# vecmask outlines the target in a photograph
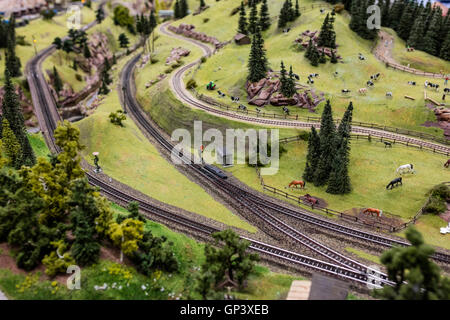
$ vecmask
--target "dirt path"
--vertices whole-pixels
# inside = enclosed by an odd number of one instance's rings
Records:
[[[444,75],[435,73],[427,72],[406,66],[402,65],[395,60],[392,55],[392,51],[394,46],[394,37],[387,33],[386,31],[380,30],[378,34],[379,40],[377,45],[374,50],[375,57],[383,62],[388,63],[390,67],[406,72],[411,73],[417,75],[421,75],[429,77],[438,78],[444,78]]]

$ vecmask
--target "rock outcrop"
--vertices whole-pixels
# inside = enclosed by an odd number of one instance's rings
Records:
[[[167,64],[165,65],[169,65],[175,62],[176,63],[183,57],[187,56],[190,54],[190,50],[182,48],[183,47],[177,47],[179,48],[174,48],[172,49],[170,54],[167,58],[165,63]]]
[[[209,43],[215,46],[216,49],[219,49],[223,47],[231,41],[223,42],[221,42],[216,38],[208,35],[204,33],[195,31],[195,27],[194,25],[184,24],[183,23],[176,27],[171,25],[167,28],[171,31],[177,34],[180,34],[186,37],[194,39],[202,42]]]
[[[333,56],[332,55],[332,50],[339,61],[343,58],[338,54],[337,49],[332,49],[325,47],[321,47],[317,45],[318,35],[318,31],[314,31],[306,30],[300,36],[300,37],[294,40],[294,43],[301,45],[303,48],[307,48],[309,44],[309,40],[311,39],[313,44],[316,46],[319,52],[325,52],[323,53],[329,57]],[[335,46],[338,47],[338,45]]]

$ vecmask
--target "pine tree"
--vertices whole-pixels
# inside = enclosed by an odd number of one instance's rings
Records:
[[[121,48],[128,48],[129,43],[129,39],[128,38],[125,34],[126,33],[121,33],[118,38],[119,42]]]
[[[189,11],[188,7],[187,0],[180,0],[180,10],[181,18],[182,18],[188,15],[188,9]]]
[[[9,71],[11,77],[17,77],[21,75],[21,64],[20,59],[16,56],[15,49],[15,41],[11,35],[12,34],[9,34],[7,42],[7,50],[5,53],[6,57],[6,61],[5,63],[6,67]]]
[[[338,63],[337,57],[336,56],[334,50],[332,50],[331,53],[331,57],[330,62],[334,64]]]
[[[204,0],[200,0],[200,4],[199,7],[200,9],[206,7],[205,1]]]
[[[326,59],[325,55],[324,50],[321,50],[320,56],[318,62],[322,64],[325,64],[326,63]]]
[[[255,34],[257,31],[258,25],[258,21],[257,10],[256,1],[253,1],[252,4],[250,13],[249,17],[248,30],[250,34]]]
[[[315,174],[320,157],[320,139],[314,126],[312,126],[308,141],[308,151],[306,159],[306,163],[305,170],[302,177],[308,182],[313,182]]]
[[[269,29],[271,24],[267,0],[263,0],[260,10],[259,25],[262,31],[268,30]]]
[[[266,76],[267,70],[267,61],[263,47],[264,43],[259,28],[258,28],[257,32],[253,36],[249,58],[248,65],[248,71],[249,71],[247,79],[251,82],[256,82],[262,79]]]
[[[55,66],[54,65],[53,70],[54,84],[54,88],[58,96],[59,96],[60,91],[63,89],[63,83]]]
[[[296,0],[295,9],[295,17],[297,18],[301,16],[300,7],[299,9],[299,4],[298,0]]]
[[[289,21],[294,21],[296,19],[295,10],[294,8],[291,0],[287,0],[288,4],[288,13]]]
[[[294,75],[292,68],[292,66],[290,66],[290,68],[289,75],[287,79],[285,93],[288,94],[284,96],[288,97],[291,97],[295,95],[296,93],[296,89]]]
[[[412,47],[418,50],[423,50],[423,41],[425,26],[425,15],[421,14],[415,21],[410,33],[409,40],[408,38],[407,44]]]
[[[330,28],[329,19],[329,14],[327,14],[323,22],[320,33],[319,34],[317,42],[318,46],[324,47],[327,46],[328,48],[330,41],[330,33],[329,26]]]
[[[310,60],[312,56],[313,46],[314,46],[311,38],[310,37],[309,42],[307,48],[305,52],[305,59],[306,57],[309,61]]]
[[[335,155],[336,150],[335,139],[335,135],[336,131],[335,124],[333,120],[332,111],[331,105],[328,99],[322,113],[320,130],[319,134],[321,151],[320,152],[321,156],[316,170],[314,176],[314,185],[319,186],[325,185],[327,183],[332,167]]]
[[[180,3],[180,1],[178,0],[176,0],[174,6],[174,18],[177,19],[181,18]]]
[[[278,28],[285,28],[287,24],[290,20],[290,13],[289,4],[287,0],[286,0],[283,5],[280,11],[278,22]]]
[[[362,18],[360,15],[361,0],[353,0],[351,4],[351,19],[349,25],[350,29],[355,32],[358,32],[360,27]]]
[[[153,10],[152,10],[149,17],[149,24],[152,31],[156,28],[157,24],[157,20]]]
[[[438,37],[441,26],[442,20],[442,14],[440,10],[434,10],[434,14],[429,27],[423,39],[424,51],[432,55],[437,55],[439,52],[439,43],[440,39]]]
[[[87,44],[85,44],[84,47],[83,52],[84,58],[88,59],[91,58],[91,53]]]
[[[248,34],[247,23],[245,8],[244,4],[245,3],[241,2],[240,11],[240,15],[238,25],[238,32],[242,34]]]
[[[280,89],[281,93],[286,97],[288,97],[287,94],[288,96],[287,86],[288,88],[287,80],[288,82],[287,73],[283,61],[281,61],[280,70],[280,85],[281,83]]]
[[[96,20],[99,25],[104,19],[105,17],[105,15],[102,7],[100,6],[96,12]]]
[[[389,27],[390,27],[397,31],[400,21],[403,12],[406,4],[406,0],[396,0],[398,1],[394,1],[394,2],[391,9],[389,13]]]
[[[31,166],[35,164],[36,161],[35,156],[28,139],[25,128],[24,119],[18,98],[15,92],[14,85],[12,84],[8,68],[5,68],[5,92],[3,98],[2,110],[3,118],[7,119],[10,127],[17,139],[21,147],[22,153],[21,161],[21,165]]]
[[[440,54],[440,58],[441,58],[447,61],[450,61],[450,32],[449,32],[442,46]]]
[[[408,40],[412,27],[414,23],[414,15],[416,7],[416,6],[415,2],[410,2],[405,8],[400,20],[397,33],[399,37],[403,39],[404,40]]]
[[[386,27],[390,26],[389,25],[389,14],[390,10],[391,2],[390,0],[386,0],[380,5],[381,9],[381,26]]]
[[[22,157],[21,147],[10,127],[8,121],[5,117],[2,121],[2,135],[3,149],[10,164],[13,168],[19,169],[21,165],[21,155]]]
[[[312,45],[311,56],[310,60],[310,64],[313,66],[317,66],[319,65],[319,61],[320,57],[319,52],[316,46],[314,45]]]

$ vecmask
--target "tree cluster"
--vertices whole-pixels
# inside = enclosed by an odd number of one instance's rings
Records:
[[[327,14],[322,25],[317,41],[318,46],[323,47],[328,47],[333,49],[336,48],[336,34],[334,30],[334,20],[329,17],[329,14]]]
[[[228,229],[223,231],[214,233],[212,236],[215,241],[214,245],[207,244],[205,247],[205,255],[206,259],[201,269],[201,273],[197,281],[196,289],[201,295],[203,299],[213,298],[217,298],[214,293],[220,283],[225,280],[230,280],[237,283],[241,287],[244,285],[245,281],[254,270],[255,264],[259,259],[259,255],[252,253],[248,253],[247,250],[250,244],[247,240],[241,240],[237,234],[231,230]]]
[[[324,108],[321,119],[321,123],[319,135],[314,127],[311,128],[311,133],[308,142],[308,148],[307,159],[303,177],[306,181],[314,183],[315,186],[322,186],[328,184],[326,192],[334,194],[345,194],[351,192],[351,184],[348,170],[350,153],[350,138],[353,106],[351,101],[337,129],[333,120],[331,104],[328,99]]]
[[[278,19],[278,28],[285,28],[289,22],[295,21],[301,14],[299,10],[298,0],[296,0],[295,8],[291,0],[285,0],[281,9],[280,12]]]
[[[112,80],[109,73],[110,69],[110,65],[108,60],[106,57],[105,61],[101,74],[102,83],[100,88],[99,90],[99,94],[103,94],[104,95],[108,94],[110,90],[108,86],[112,83]]]
[[[47,274],[52,277],[61,272],[65,273],[68,266],[75,264],[82,266],[90,265],[98,261],[101,246],[104,241],[109,241],[120,248],[122,253],[126,255],[137,264],[138,270],[148,275],[155,269],[173,272],[178,271],[178,262],[171,249],[171,243],[166,243],[165,237],[155,237],[149,232],[144,230],[145,219],[140,215],[137,203],[130,203],[127,215],[114,218],[109,204],[88,181],[80,165],[81,160],[80,153],[83,148],[79,141],[80,131],[67,120],[55,130],[55,142],[62,149],[58,155],[50,155],[49,159],[39,158],[37,163],[31,167],[23,167],[19,170],[13,170],[11,160],[2,158],[5,154],[9,156],[5,146],[5,136],[0,142],[0,242],[6,242],[15,249],[17,266],[26,270],[32,270],[41,262],[45,265]],[[12,132],[6,124],[7,136]]]
[[[9,71],[11,77],[17,77],[22,74],[21,69],[21,63],[20,59],[16,54],[15,50],[16,44],[16,38],[15,27],[16,23],[13,15],[10,20],[7,22],[0,18],[0,48],[5,48],[5,64]]]
[[[175,1],[174,10],[174,17],[175,19],[179,19],[183,18],[188,15],[189,11],[187,0],[177,0]]]
[[[364,39],[373,40],[377,37],[378,31],[376,28],[370,29],[367,26],[367,22],[371,13],[367,13],[367,8],[374,4],[374,0],[352,0],[351,3],[350,10],[351,14],[351,18],[349,26],[351,30],[352,30]]]
[[[290,66],[290,70],[288,74],[285,68],[283,61],[281,62],[280,75],[280,84],[281,82],[280,91],[284,97],[290,98],[291,97],[296,93],[295,82],[294,74],[292,68],[292,66]]]
[[[118,6],[114,8],[113,15],[113,20],[115,25],[119,25],[119,26],[127,28],[127,29],[131,34],[135,34],[136,33],[135,26],[135,22],[134,18],[130,15],[129,10],[126,6],[119,5]]]

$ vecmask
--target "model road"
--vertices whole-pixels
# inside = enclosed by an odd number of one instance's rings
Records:
[[[178,99],[189,106],[203,110],[214,115],[228,118],[234,120],[261,125],[276,127],[303,128],[307,128],[314,127],[320,129],[320,123],[305,122],[294,120],[280,120],[257,117],[250,116],[240,113],[223,110],[217,108],[195,98],[185,87],[183,77],[187,70],[198,64],[198,60],[178,69],[170,79],[170,83],[171,87]],[[427,141],[409,136],[395,133],[388,131],[357,126],[352,126],[352,132],[354,133],[367,135],[415,144],[419,146],[426,147],[446,153],[450,153],[450,147],[438,143]],[[199,47],[207,58],[215,52],[211,47],[198,41],[175,34],[167,30],[168,23],[161,24],[160,31],[165,35],[189,42]]]
[[[361,285],[367,285],[369,282],[378,287],[384,284],[390,284],[385,275],[377,275],[376,270],[357,270],[358,263],[347,267],[342,265],[342,259],[337,261],[340,265],[322,261],[254,240],[246,238],[251,244],[251,249],[263,254],[293,265],[311,270],[322,272],[335,277],[355,282]],[[61,118],[57,111],[56,104],[41,70],[41,63],[47,57],[56,49],[53,45],[41,52],[27,64],[26,71],[32,95],[33,102],[39,123],[49,149],[53,152],[57,153],[61,150],[56,144],[53,134],[58,122]],[[100,188],[102,192],[110,199],[120,204],[128,203],[131,201],[138,201],[141,211],[149,218],[152,216],[158,216],[161,220],[170,222],[191,230],[208,235],[219,230],[178,215],[166,209],[161,208],[111,186],[98,178],[88,170],[86,174],[91,184]],[[328,254],[339,257],[339,253],[334,253],[328,250]],[[311,243],[314,245],[319,246],[318,244]]]

